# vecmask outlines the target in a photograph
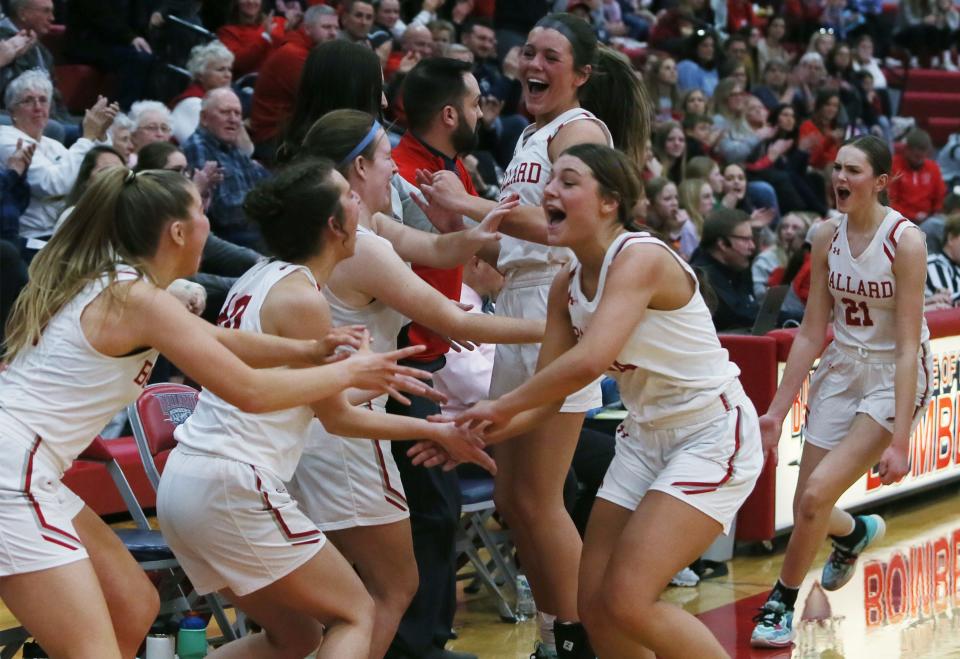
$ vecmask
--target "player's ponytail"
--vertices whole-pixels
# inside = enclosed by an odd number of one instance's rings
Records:
[[[68,218],[30,264],[28,283],[19,296],[8,319],[6,331],[5,359],[10,360],[21,350],[35,343],[51,318],[89,283],[103,276],[115,280],[117,265],[121,262],[133,267],[145,275],[144,262],[156,253],[162,233],[170,220],[188,218],[195,195],[192,183],[176,172],[151,170],[136,174],[123,166],[108,169],[90,183]]]
[[[606,46],[601,46],[598,50],[590,77],[580,90],[579,96],[582,107],[594,114],[606,124],[613,138],[614,145],[636,163],[644,163],[644,151],[650,134],[653,111],[644,85],[639,74],[624,55]]]

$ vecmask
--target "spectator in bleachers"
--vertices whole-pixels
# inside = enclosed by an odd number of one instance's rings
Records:
[[[374,22],[374,8],[370,1],[362,0],[347,0],[342,6],[342,11],[340,19],[342,29],[338,37],[351,42],[366,44]]]
[[[675,121],[669,121],[656,125],[651,138],[653,152],[663,168],[662,176],[678,184],[685,178],[686,152],[686,138],[682,125]]]
[[[125,112],[135,100],[148,97],[147,90],[151,79],[150,72],[154,62],[152,48],[146,38],[146,16],[141,16],[134,0],[70,0],[67,4],[65,41],[64,53],[73,62],[90,65],[104,72],[116,73],[119,77],[117,90],[119,107]]]
[[[804,141],[807,136],[811,138],[809,142],[809,165],[817,170],[824,171],[833,164],[843,138],[843,130],[839,122],[841,106],[839,94],[835,91],[824,89],[817,93],[813,116],[802,123],[799,129],[799,140]]]
[[[721,67],[721,77],[735,77],[743,84],[745,89],[749,89],[756,79],[755,64],[751,55],[748,39],[740,34],[735,34],[730,37],[724,45],[724,60]],[[735,73],[742,70],[742,76]]]
[[[654,106],[657,120],[664,121],[669,120],[679,115],[680,105],[680,94],[678,84],[677,64],[672,57],[662,57],[652,68],[652,75],[645,80],[649,96]]]
[[[289,119],[293,109],[302,72],[310,52],[317,44],[337,39],[337,14],[332,8],[324,5],[316,5],[308,9],[304,15],[302,28],[290,32],[282,45],[270,54],[262,66],[254,88],[251,118],[251,131],[256,144],[265,144],[263,149],[266,159],[271,159],[282,124]]]
[[[744,163],[759,145],[761,141],[767,135],[759,135],[748,125],[745,114],[748,95],[740,82],[732,78],[725,78],[718,85],[713,98],[717,114],[714,117],[714,125],[721,134],[715,150],[724,162]]]
[[[717,50],[717,40],[714,33],[703,29],[698,29],[687,38],[686,49],[686,57],[678,63],[678,85],[681,90],[700,89],[708,96],[712,96],[719,81],[718,65],[719,57]]]
[[[700,88],[692,88],[682,93],[681,97],[680,108],[681,113],[684,117],[688,114],[704,115],[708,115],[708,102],[709,98]]]
[[[852,31],[864,24],[862,16],[850,7],[847,0],[825,0],[825,6],[820,20],[823,27],[833,30],[838,40],[842,42],[848,39]]]
[[[266,13],[263,9],[262,0],[232,0],[226,24],[219,28],[216,33],[218,38],[235,56],[233,71],[237,79],[249,73],[257,72],[271,51],[278,47],[287,33],[299,27],[303,14],[298,3],[289,3],[285,5],[284,16],[274,16],[273,12]]]
[[[431,56],[441,56],[447,46],[455,42],[456,36],[456,30],[453,24],[446,20],[438,19],[430,22],[426,26],[430,32],[432,37],[432,51]]]
[[[826,27],[821,27],[810,36],[806,52],[819,54],[824,62],[836,44],[836,39],[835,32],[832,28]]]
[[[764,37],[757,43],[757,65],[758,71],[763,72],[767,70],[767,64],[772,61],[777,60],[783,63],[790,62],[793,58],[793,54],[784,46],[783,41],[786,35],[786,22],[783,16],[773,16],[767,24]]]
[[[789,176],[791,186],[803,201],[801,208],[815,212],[822,216],[827,213],[825,181],[822,173],[809,170],[809,150],[812,144],[819,139],[815,136],[808,136],[800,140],[795,108],[788,104],[782,104],[771,114],[770,121],[776,131],[771,141],[788,140],[791,145],[774,162],[774,166],[783,171]]]
[[[775,59],[767,61],[762,71],[761,84],[752,88],[751,92],[762,101],[769,111],[772,112],[783,103],[792,103],[796,94],[796,89],[789,84],[788,77],[789,66],[782,60]]]
[[[0,40],[15,39],[11,43],[17,56],[9,62],[0,62],[0,96],[11,81],[28,70],[35,69],[43,70],[53,82],[54,61],[53,54],[40,40],[49,33],[54,17],[54,6],[52,0],[13,0],[10,4],[10,15],[0,20]],[[47,136],[63,141],[65,137],[62,124],[75,124],[79,120],[70,116],[55,85],[51,101],[51,119],[49,125],[53,130],[52,134],[48,128]]]
[[[401,38],[406,28],[406,24],[401,17],[401,9],[399,0],[375,0],[373,4],[375,13],[374,16],[374,30],[383,30],[388,32],[397,40]]]
[[[229,87],[232,81],[232,70],[235,58],[233,52],[217,40],[196,46],[192,49],[186,66],[192,77],[192,83],[170,103],[172,110],[171,122],[173,138],[179,143],[183,142],[195,131],[199,121],[200,106],[203,98],[210,89],[221,87]]]
[[[714,147],[720,136],[720,132],[715,130],[712,117],[708,115],[687,114],[683,117],[682,125],[687,141],[687,147],[686,152],[688,157],[705,156],[711,155]]]
[[[951,46],[955,46],[956,34],[960,26],[960,15],[952,0],[904,0],[899,4],[897,28],[893,36],[896,43],[909,51],[912,56],[910,63],[928,67],[936,60],[937,65],[943,66],[945,57],[950,69],[953,68]]]
[[[710,11],[705,0],[680,0],[675,5],[668,7],[661,11],[650,29],[649,41],[652,47],[669,53],[677,57],[681,57],[685,54],[687,38],[697,29],[707,29],[713,23],[701,14],[705,11]]]
[[[762,251],[753,261],[751,268],[755,297],[760,300],[768,290],[770,275],[777,269],[785,268],[790,258],[802,248],[808,231],[810,227],[810,222],[804,215],[797,213],[786,213],[777,227],[775,243]]]
[[[130,136],[134,152],[135,153],[148,144],[157,141],[169,141],[172,136],[172,116],[166,105],[158,101],[144,100],[133,103],[128,114],[133,126]]]
[[[669,179],[658,177],[646,182],[644,186],[646,198],[651,202],[646,215],[646,225],[660,233],[664,238],[685,260],[689,260],[699,243],[699,234],[687,211],[680,207],[677,185]]]
[[[278,162],[288,162],[298,155],[304,137],[315,121],[328,112],[343,108],[358,109],[377,117],[386,106],[379,59],[369,48],[340,39],[317,45],[309,54],[301,78],[292,115],[286,127],[282,143],[277,153]],[[343,75],[348,70],[351,75]]]
[[[712,187],[706,179],[688,177],[678,186],[678,193],[680,206],[688,215],[696,233],[698,243],[701,235],[705,219],[713,209],[715,205],[715,199]]]
[[[863,34],[855,40],[854,45],[852,66],[855,71],[866,70],[873,76],[873,87],[877,90],[885,90],[887,87],[887,81],[880,64],[879,60],[874,57],[874,39],[868,34]]]
[[[750,263],[755,251],[755,244],[749,216],[740,210],[721,208],[711,212],[704,225],[700,246],[691,259],[691,263],[703,270],[717,298],[717,306],[713,313],[714,324],[718,331],[752,327],[759,309],[753,290]]]
[[[26,176],[36,149],[36,144],[32,142],[24,142],[20,140],[0,171],[0,240],[13,244],[19,259],[20,249],[24,242],[20,235],[20,217],[29,206],[31,199],[30,188]]]
[[[247,192],[260,180],[268,176],[267,170],[242,150],[240,142],[243,132],[241,108],[239,99],[233,91],[227,88],[219,88],[210,91],[204,99],[198,129],[181,147],[191,167],[202,168],[209,161],[216,161],[223,169],[224,179],[214,192],[208,211],[212,231],[222,238],[253,249],[260,249],[260,237],[258,231],[248,223],[243,213],[242,204]]]
[[[135,151],[132,139],[132,132],[135,126],[131,119],[125,113],[118,113],[111,125],[107,131],[107,137],[110,144],[120,153],[124,160],[125,165],[130,163],[131,157]]]
[[[806,52],[800,59],[793,73],[795,91],[792,102],[797,112],[799,121],[809,118],[815,110],[817,96],[824,84],[827,74],[823,57],[817,52]]]
[[[885,93],[878,92],[874,87],[872,74],[867,70],[860,70],[853,74],[854,83],[862,99],[860,120],[871,132],[883,138],[892,146],[893,142],[893,132],[889,114],[888,106],[885,101],[887,97]]]
[[[946,195],[946,187],[938,164],[929,157],[933,151],[932,141],[928,133],[921,129],[913,129],[906,137],[906,145],[902,153],[894,155],[893,160],[891,179],[888,189],[890,205],[907,218],[918,224],[924,223],[930,218],[940,212]]]
[[[427,26],[416,24],[412,24],[407,27],[402,38],[400,51],[391,54],[384,72],[384,79],[389,83],[399,76],[405,75],[422,59],[433,56],[434,47],[433,36]]]
[[[960,303],[960,213],[955,213],[947,218],[944,224],[942,236],[942,251],[932,253],[928,255],[927,264],[927,276],[925,292],[925,308],[948,308],[956,306]]]
[[[44,71],[32,70],[22,74],[7,86],[4,100],[11,113],[12,126],[0,126],[0,161],[6,161],[18,148],[18,144],[37,144],[27,175],[31,193],[30,204],[20,219],[20,237],[27,239],[47,239],[52,233],[59,210],[59,204],[51,198],[66,194],[73,185],[83,158],[96,142],[106,139],[106,131],[118,111],[116,103],[110,104],[102,96],[87,112],[82,125],[82,136],[68,149],[61,143],[43,135],[49,116],[52,85]]]
[[[697,178],[705,180],[709,183],[714,195],[714,207],[718,206],[721,202],[724,188],[724,178],[718,163],[710,157],[704,156],[697,156],[688,161],[686,169],[687,178]]]
[[[960,185],[960,133],[953,133],[949,137],[946,143],[939,153],[938,158],[938,163],[940,167],[942,176],[949,187]]]

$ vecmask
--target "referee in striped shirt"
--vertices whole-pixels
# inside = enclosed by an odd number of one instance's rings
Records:
[[[956,213],[947,218],[944,227],[942,247],[942,253],[929,254],[927,262],[927,277],[925,295],[927,308],[939,308],[957,306],[960,301],[960,213]]]

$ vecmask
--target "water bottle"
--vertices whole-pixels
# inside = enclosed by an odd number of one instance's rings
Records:
[[[537,611],[530,585],[526,576],[522,573],[517,575],[516,582],[516,604],[514,610],[516,621],[521,622],[530,619],[536,616]]]
[[[151,628],[146,640],[145,647],[145,659],[175,659],[175,652],[176,638],[169,631],[168,626],[165,622],[158,620]]]
[[[177,636],[176,648],[179,659],[200,659],[207,655],[206,627],[206,621],[192,612],[182,619]]]

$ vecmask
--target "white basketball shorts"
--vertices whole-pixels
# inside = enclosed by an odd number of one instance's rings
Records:
[[[157,496],[157,514],[162,533],[198,592],[204,594],[228,588],[239,596],[246,595],[273,583],[309,561],[323,546],[326,540],[322,532],[305,516],[280,480],[267,470],[234,460],[188,452],[179,447],[172,452],[163,472]]]
[[[616,453],[596,496],[634,511],[650,489],[666,493],[686,503],[719,522],[727,534],[739,509],[751,492],[763,466],[763,456],[756,410],[737,384],[733,393],[697,412],[671,418],[669,423],[638,423],[628,417],[617,430]]]
[[[559,270],[559,266],[547,266],[540,268],[519,270],[510,272],[505,285],[497,297],[496,312],[498,316],[541,320],[546,318],[550,286]],[[497,344],[489,394],[491,400],[517,388],[531,378],[535,373],[541,344]],[[599,379],[567,397],[560,411],[566,413],[581,413],[603,405]]]
[[[303,454],[289,486],[292,494],[299,502],[304,513],[324,532],[356,527],[389,524],[409,517],[408,507],[399,473],[391,452],[390,442],[382,440],[350,439],[327,434],[319,422],[313,422],[310,431],[313,436],[309,450]]]
[[[58,470],[45,462],[37,454],[43,440],[6,412],[0,409],[0,577],[52,568],[89,558],[71,521],[84,507],[84,502],[61,482]]]
[[[834,341],[824,352],[810,382],[804,439],[812,445],[829,450],[835,448],[849,431],[856,414],[866,414],[889,432],[893,431],[896,410],[894,385],[896,366],[892,353],[859,353]],[[910,431],[915,429],[929,401],[932,367],[929,345],[924,342],[917,358],[918,372],[914,414]]]

